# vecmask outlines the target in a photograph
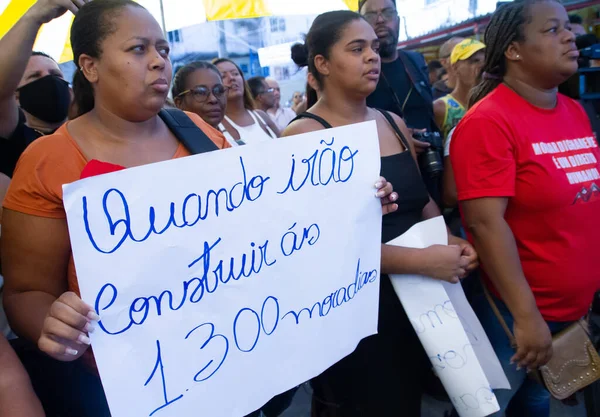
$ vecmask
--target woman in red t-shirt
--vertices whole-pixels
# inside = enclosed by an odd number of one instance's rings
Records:
[[[515,353],[486,299],[474,301],[474,305],[513,388],[496,392],[503,413],[508,406],[529,417],[549,416],[549,394],[541,386],[526,378],[526,371],[545,364],[552,357],[552,335],[586,314],[595,291],[600,286],[600,269],[596,263],[598,237],[600,233],[600,154],[586,114],[577,103],[557,93],[557,87],[577,71],[577,52],[567,13],[557,1],[529,1],[503,5],[493,16],[485,35],[487,46],[483,81],[472,93],[471,105],[475,104],[456,129],[450,152],[464,222],[481,257],[487,285],[508,325],[512,327],[518,345]]]

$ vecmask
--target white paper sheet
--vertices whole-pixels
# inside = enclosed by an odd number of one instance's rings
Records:
[[[479,321],[467,301],[461,286],[448,283],[422,276],[392,275],[391,279],[395,290],[404,308],[451,400],[461,417],[483,417],[498,411],[499,406],[491,389],[510,388],[508,381],[484,331]],[[419,223],[407,232],[387,244],[415,248],[425,248],[436,244],[441,245],[448,245],[447,230],[442,216]]]
[[[64,187],[64,199],[82,298],[96,309],[102,320],[91,341],[113,417],[188,416],[232,417],[245,415],[261,407],[272,397],[314,377],[351,352],[361,339],[377,332],[380,256],[381,208],[373,187],[379,176],[379,149],[375,122],[370,122],[135,168],[79,181]]]

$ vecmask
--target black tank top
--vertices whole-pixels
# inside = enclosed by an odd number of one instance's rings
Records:
[[[378,322],[378,333],[361,341],[354,352],[331,367],[312,382],[318,407],[326,409],[333,407],[327,415],[350,417],[361,417],[375,415],[379,417],[394,417],[401,415],[408,417],[418,417],[425,382],[430,363],[412,326],[394,290],[388,275],[382,275],[380,281],[380,292]],[[422,219],[422,211],[429,201],[429,194],[410,151],[408,142],[390,115],[386,112],[379,110],[391,126],[406,150],[397,154],[381,157],[381,175],[391,182],[399,196],[397,211],[382,217],[382,243],[386,243],[401,235]],[[332,127],[327,121],[311,113],[302,113],[296,119],[309,118],[317,121],[326,128]]]

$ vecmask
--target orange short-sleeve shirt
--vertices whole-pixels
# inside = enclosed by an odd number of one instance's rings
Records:
[[[25,151],[20,158],[3,204],[4,208],[26,214],[42,217],[58,219],[66,219],[66,214],[63,204],[63,184],[71,183],[80,179],[83,170],[89,162],[83,154],[75,141],[68,133],[68,123],[57,130],[54,134],[40,138],[31,144]],[[229,148],[229,144],[221,133],[205,122],[198,115],[185,112],[194,122],[220,149]],[[73,260],[71,255],[68,271],[69,290],[79,292]],[[189,156],[189,151],[180,143],[172,159]]]

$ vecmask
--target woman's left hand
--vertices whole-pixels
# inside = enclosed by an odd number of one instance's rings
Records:
[[[375,185],[375,187],[377,190],[376,197],[380,198],[383,212],[383,216],[384,215],[394,212],[398,209],[398,205],[395,203],[398,199],[398,194],[393,191],[393,185],[381,176]]]
[[[474,270],[479,266],[478,255],[474,248],[470,243],[463,239],[452,235],[450,235],[448,245],[457,245],[461,248],[461,252],[462,264],[466,271],[466,276]]]

